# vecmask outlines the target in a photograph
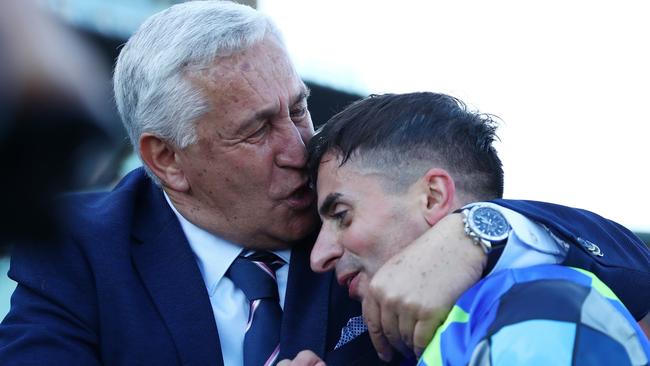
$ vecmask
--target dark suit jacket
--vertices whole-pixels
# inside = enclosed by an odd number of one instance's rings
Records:
[[[627,229],[616,223],[586,210],[569,208],[553,204],[533,201],[495,200],[493,202],[516,211],[547,226],[556,236],[571,244],[564,265],[582,268],[594,273],[613,290],[638,321],[644,317],[650,309],[650,251],[643,241]]]
[[[193,254],[178,222],[159,189],[138,169],[130,174],[110,193],[86,193],[66,197],[65,219],[69,227],[59,245],[45,246],[37,250],[26,246],[18,247],[12,258],[10,276],[19,283],[12,299],[12,309],[0,327],[0,365],[36,364],[45,365],[221,365],[220,342],[208,295]],[[347,320],[361,313],[359,304],[347,298],[347,292],[338,286],[332,274],[313,274],[309,268],[309,242],[292,251],[281,338],[281,358],[292,357],[302,349],[312,349],[330,364],[366,365],[378,363],[366,333],[336,351],[332,351]],[[622,257],[621,268],[633,268],[647,276],[647,258],[633,252],[631,257]],[[556,209],[566,213],[566,217],[572,217],[571,210],[530,203],[531,207],[538,207],[541,214],[550,209],[545,217],[552,217]],[[608,245],[632,245],[626,237],[614,242],[600,242],[604,253],[618,251]],[[616,272],[612,278],[617,282],[628,279],[623,272]],[[600,270],[607,272],[609,268],[606,255]],[[642,294],[627,297],[635,301]],[[604,226],[605,220],[594,218]]]
[[[139,169],[127,175],[112,192],[77,194],[64,197],[66,232],[60,243],[36,248],[25,246],[17,247],[12,256],[10,276],[19,283],[12,297],[12,309],[0,327],[0,365],[34,364],[47,365],[222,365],[219,337],[209,298],[193,253],[176,217],[159,189]],[[360,304],[347,298],[347,291],[338,285],[333,274],[314,274],[309,267],[310,242],[292,250],[281,334],[281,358],[293,357],[302,349],[311,349],[333,364],[343,359],[347,365],[378,363],[367,334],[332,352],[342,329],[350,318],[361,314]]]

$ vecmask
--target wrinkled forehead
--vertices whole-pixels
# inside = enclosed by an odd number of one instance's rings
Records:
[[[210,64],[194,67],[188,67],[187,76],[194,82],[202,85],[211,90],[218,89],[230,90],[234,88],[243,89],[253,89],[265,86],[279,86],[274,84],[279,84],[287,89],[299,87],[303,84],[289,57],[285,48],[279,40],[272,36],[267,36],[262,40],[245,49],[217,58]]]
[[[230,120],[248,120],[263,112],[278,111],[286,110],[290,106],[298,101],[302,96],[307,94],[307,88],[297,73],[284,48],[279,42],[271,38],[257,43],[246,49],[218,59],[208,67],[192,71],[188,75],[192,83],[198,87],[209,101],[209,107]]]

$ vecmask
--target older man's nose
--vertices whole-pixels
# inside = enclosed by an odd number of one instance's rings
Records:
[[[275,163],[280,167],[286,168],[301,169],[305,167],[307,160],[307,153],[304,139],[299,129],[292,123],[281,132],[283,133],[279,148],[280,150],[275,157]]]

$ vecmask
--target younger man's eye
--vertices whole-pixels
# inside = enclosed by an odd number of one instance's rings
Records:
[[[346,222],[345,221],[346,218],[348,213],[348,210],[343,210],[336,212],[331,215],[334,220],[336,221],[339,226],[345,226]]]

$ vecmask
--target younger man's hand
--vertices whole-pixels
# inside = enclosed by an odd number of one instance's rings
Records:
[[[419,357],[432,339],[437,328],[445,319],[451,308],[462,293],[478,281],[486,264],[487,258],[481,248],[475,245],[464,233],[462,215],[454,213],[444,218],[414,242],[384,264],[373,278],[363,301],[363,315],[367,325],[372,342],[380,358],[385,361],[391,360],[393,356],[392,347],[407,355],[413,352]]]

